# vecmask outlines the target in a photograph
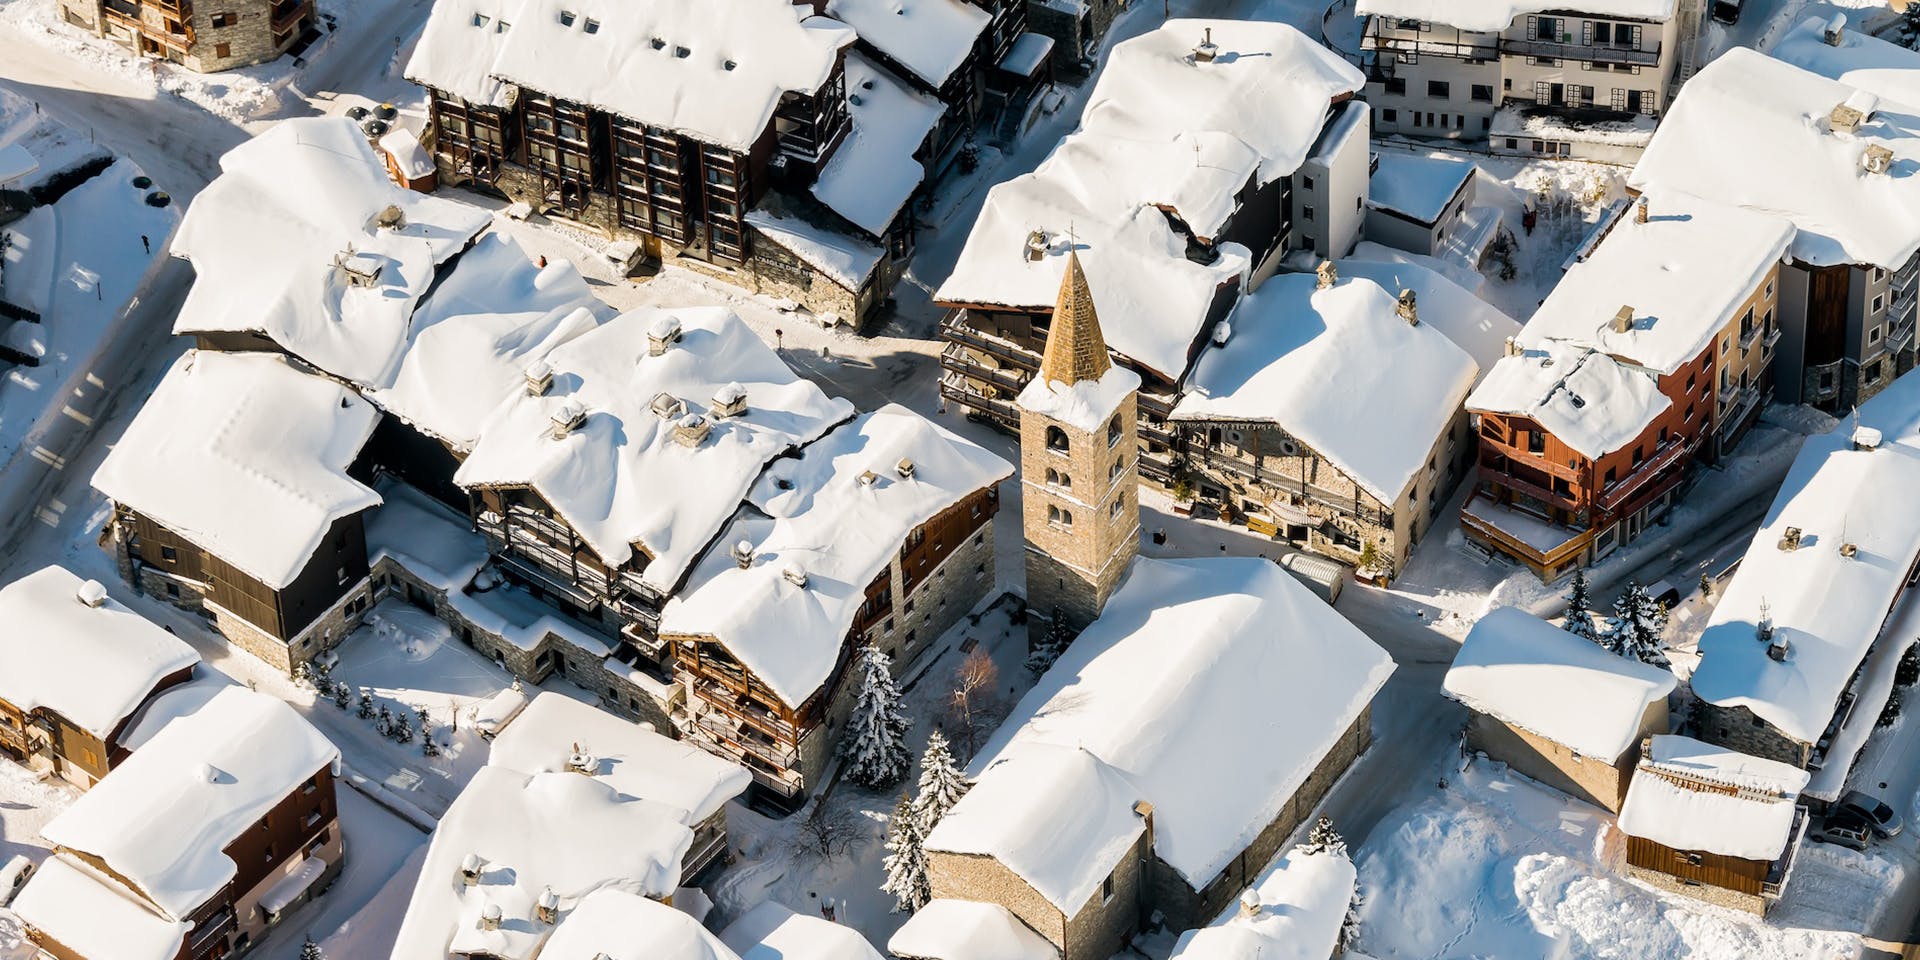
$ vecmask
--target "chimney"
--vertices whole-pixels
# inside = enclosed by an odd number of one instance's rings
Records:
[[[875,485],[879,479],[877,473],[871,470],[865,470],[858,476],[857,481],[862,487],[871,487]]]
[[[1517,357],[1522,356],[1524,351],[1518,343],[1516,338],[1510,336],[1505,338],[1504,343],[1504,356],[1509,357]]]
[[[709,437],[711,429],[710,422],[704,417],[694,414],[687,414],[678,420],[673,429],[673,439],[685,447],[697,448]]]
[[[1783,552],[1793,552],[1799,548],[1802,537],[1802,528],[1789,526],[1785,531],[1778,543],[1779,549]]]
[[[1337,271],[1331,260],[1321,262],[1316,271],[1317,275],[1317,289],[1324,290],[1333,287],[1338,280]]]
[[[1239,899],[1239,908],[1238,917],[1242,919],[1252,919],[1257,917],[1264,907],[1257,891],[1250,887],[1243,891]]]
[[[1876,449],[1882,443],[1882,434],[1878,429],[1864,426],[1857,426],[1852,435],[1852,446],[1855,451],[1870,451]]]
[[[526,367],[524,373],[526,389],[528,396],[544,396],[551,387],[553,380],[553,373],[550,364],[544,360],[535,360]]]
[[[590,776],[598,770],[598,759],[575,741],[566,759],[565,767],[567,771]]]
[[[1030,262],[1037,262],[1045,259],[1049,246],[1049,237],[1045,230],[1037,229],[1029,232],[1025,244],[1025,259]]]
[[[1791,652],[1791,646],[1786,637],[1776,637],[1770,643],[1767,650],[1769,658],[1776,662],[1786,662]]]
[[[350,246],[345,253],[335,256],[335,266],[342,271],[349,286],[365,288],[372,287],[378,284],[382,273],[382,264],[379,258],[355,252]]]
[[[671,394],[663,391],[655,396],[650,404],[650,408],[661,420],[676,420],[685,415],[687,411],[684,402],[675,397]]]
[[[1830,131],[1836,133],[1853,134],[1865,120],[1863,112],[1844,102],[1833,107],[1828,117]]]
[[[1194,60],[1199,63],[1209,63],[1214,61],[1218,54],[1218,46],[1211,41],[1211,27],[1203,29],[1203,39],[1193,50]]]
[[[783,579],[797,587],[806,588],[808,581],[807,574],[803,568],[797,562],[787,564],[782,570]]]
[[[1401,291],[1398,298],[1397,314],[1412,326],[1418,326],[1417,299],[1415,291],[1409,288]]]
[[[1639,224],[1645,224],[1649,221],[1650,206],[1648,198],[1643,194],[1637,200],[1635,204],[1635,221]]]
[[[1852,559],[1856,557],[1858,553],[1858,547],[1856,543],[1848,541],[1842,544],[1840,548],[1840,555],[1844,558]]]
[[[1142,799],[1135,802],[1133,806],[1134,815],[1141,817],[1144,823],[1148,849],[1152,849],[1155,843],[1154,828],[1154,805],[1149,801]]]
[[[485,930],[494,931],[499,929],[503,918],[503,911],[499,905],[490,903],[484,907],[481,916],[481,927]]]
[[[535,915],[540,922],[550,925],[556,924],[558,918],[559,898],[550,886],[544,888],[536,902],[535,909]]]
[[[1622,305],[1611,320],[1611,331],[1617,334],[1624,334],[1630,332],[1633,326],[1634,311],[1630,305]]]
[[[746,413],[747,389],[736,381],[725,385],[714,395],[712,411],[714,415],[721,418],[742,416]]]
[[[1845,15],[1837,13],[1822,27],[1823,41],[1828,45],[1836,47],[1842,46],[1845,36]]]
[[[754,547],[748,540],[741,540],[735,544],[731,551],[731,555],[739,568],[744,570],[751,567],[754,557]]]
[[[1894,158],[1893,152],[1888,148],[1879,144],[1870,144],[1867,149],[1862,159],[1863,168],[1870,174],[1888,174]]]
[[[664,314],[653,322],[649,330],[649,356],[657,357],[666,353],[670,346],[680,340],[682,329],[681,321],[674,315]]]
[[[484,870],[484,861],[478,853],[468,853],[459,867],[459,873],[464,886],[477,886]]]
[[[76,591],[76,597],[81,603],[90,608],[100,608],[108,601],[107,591],[101,583],[95,580],[89,579],[80,584]]]
[[[914,476],[916,465],[912,459],[902,457],[896,465],[896,473],[903,479],[909,479]]]
[[[403,211],[398,205],[388,204],[377,216],[375,221],[378,227],[394,230],[405,228],[407,222]]]
[[[568,398],[551,415],[551,435],[554,440],[564,440],[584,423],[587,416],[584,406],[576,400]]]
[[[1211,339],[1215,346],[1224,346],[1229,342],[1232,332],[1231,321],[1221,320],[1212,328]]]

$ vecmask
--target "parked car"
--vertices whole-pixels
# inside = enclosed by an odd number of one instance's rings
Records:
[[[1678,603],[1680,596],[1679,590],[1669,581],[1662,579],[1648,585],[1645,589],[1648,596],[1654,601],[1670,609]]]
[[[1742,5],[1740,0],[1714,0],[1711,7],[1711,14],[1714,19],[1723,23],[1731,24],[1737,21],[1740,15]]]
[[[1820,825],[1809,832],[1813,840],[1862,851],[1866,849],[1872,828],[1868,819],[1851,809],[1841,808],[1828,815]]]
[[[1882,838],[1891,838],[1899,835],[1903,828],[1902,818],[1885,802],[1859,791],[1849,791],[1840,799],[1840,806],[1844,809],[1858,814],[1867,821],[1875,834]]]
[[[30,878],[35,868],[35,864],[23,855],[15,855],[5,862],[4,866],[0,866],[0,907],[8,906]]]

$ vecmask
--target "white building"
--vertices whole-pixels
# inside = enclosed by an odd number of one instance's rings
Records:
[[[1474,204],[1477,194],[1476,166],[1470,162],[1437,156],[1425,156],[1388,149],[1376,154],[1368,189],[1367,208],[1363,231],[1367,240],[1418,255],[1445,258],[1475,269],[1498,228],[1497,216],[1491,211],[1475,211]]]

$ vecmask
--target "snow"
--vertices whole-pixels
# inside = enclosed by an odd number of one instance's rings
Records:
[[[937,898],[922,906],[887,943],[888,952],[905,960],[1058,960],[1059,951],[999,904],[942,898]]]
[[[922,181],[926,171],[915,155],[946,111],[937,99],[914,90],[860,53],[850,53],[846,59],[846,79],[852,128],[811,188],[812,195],[873,237],[883,237]],[[853,0],[867,6],[894,5],[951,6],[987,16],[982,10],[960,0]]]
[[[460,593],[489,558],[484,539],[469,528],[470,521],[406,483],[383,476],[374,486],[384,502],[366,516],[365,529],[368,555],[371,565],[390,555],[414,575],[449,593]]]
[[[1829,17],[1810,17],[1798,23],[1768,51],[1774,58],[1824,77],[1902,104],[1920,103],[1920,53],[1851,27],[1844,31],[1839,47],[1829,45],[1822,39]]]
[[[1523,355],[1502,358],[1467,399],[1469,410],[1529,418],[1581,455],[1593,460],[1631,444],[1671,404],[1648,371],[1621,362],[1593,348],[1557,340],[1547,340],[1525,350]]]
[[[996,185],[990,192],[952,272],[934,295],[941,303],[1000,305],[1042,312],[1054,304],[1069,247],[1080,252],[1110,348],[1170,380],[1177,380],[1218,291],[1251,270],[1250,253],[1238,244],[1223,243],[1213,263],[1199,264],[1186,259],[1187,240],[1171,228],[1159,205],[1168,205],[1200,237],[1214,237],[1233,210],[1233,197],[1252,181],[1260,186],[1292,173],[1307,158],[1328,118],[1323,104],[1364,86],[1359,71],[1290,26],[1276,23],[1176,19],[1151,32],[1116,45],[1089,99],[1080,130],[1066,138],[1035,171]],[[1193,62],[1190,50],[1209,28],[1222,53],[1212,63]],[[1047,249],[1037,262],[1026,259],[1029,234],[1044,231]]]
[[[891,404],[835,430],[794,457],[774,461],[748,494],[753,509],[742,511],[693,570],[684,588],[663,608],[661,633],[712,637],[780,699],[793,707],[807,702],[832,675],[869,585],[898,555],[909,533],[970,496],[1013,475],[1011,463],[902,406]],[[733,556],[738,544],[751,545],[752,564],[743,570]],[[793,584],[786,573],[795,566],[805,576],[805,586]],[[901,477],[897,465],[911,460],[911,476]]]
[[[1664,735],[1651,738],[1651,745],[1634,774],[1618,820],[1621,832],[1681,851],[1704,851],[1733,857],[1771,862],[1781,856],[1792,836],[1797,797],[1808,781],[1808,772],[1787,764],[1753,757],[1682,736]],[[1723,792],[1731,786],[1738,794]]]
[[[592,892],[611,889],[657,898],[668,895],[678,886],[683,858],[693,842],[692,832],[678,820],[683,811],[624,795],[603,780],[568,772],[525,773],[492,764],[480,770],[439,822],[391,955],[402,960],[437,960],[450,954],[478,953],[507,960],[532,960],[555,929],[535,918],[535,904],[548,889],[558,897],[559,927]],[[460,872],[465,864],[477,855],[482,869],[478,884],[466,885]],[[499,907],[504,921],[488,931],[480,920],[488,907]]]
[[[106,594],[97,582],[84,580],[62,567],[48,566],[0,588],[0,621],[8,626],[0,635],[0,698],[22,712],[49,711],[103,740],[140,707],[161,680],[200,661],[194,649],[110,597],[96,608],[81,600],[78,593],[87,585]]]
[[[321,858],[308,856],[294,870],[272,886],[258,901],[258,908],[268,914],[279,914],[309,889],[328,867],[327,861]]]
[[[116,960],[175,960],[183,948],[182,942],[192,924],[159,915],[113,880],[84,864],[79,858],[62,853],[44,861],[10,908],[38,934],[84,957],[112,958]]]
[[[1371,280],[1391,294],[1408,288],[1416,293],[1421,326],[1435,328],[1471,357],[1477,368],[1477,382],[1488,374],[1503,355],[1507,338],[1519,335],[1522,326],[1512,318],[1461,284],[1454,274],[1465,272],[1462,268],[1363,241],[1351,257],[1335,262],[1338,277]],[[1482,280],[1478,273],[1460,279]]]
[[[508,686],[474,705],[469,714],[473,725],[485,734],[495,736],[516,719],[529,702],[526,694],[521,690]]]
[[[508,107],[517,93],[510,85],[493,74],[492,69],[506,43],[510,26],[525,5],[525,0],[436,0],[413,54],[403,72],[407,80],[443,91],[475,105],[498,108]]]
[[[442,75],[457,89],[492,95],[497,106],[500,90],[485,78],[494,78],[745,154],[770,126],[776,105],[789,93],[812,95],[829,79],[843,48],[855,40],[853,29],[782,0],[711,0],[693,7],[670,0],[523,0],[493,9],[495,35],[476,25],[471,11],[431,19],[407,71],[408,77],[433,86]]]
[[[722,934],[722,941],[743,960],[881,960],[880,954],[856,931],[849,927],[820,918],[798,914],[777,902],[767,901],[735,920]]]
[[[413,131],[400,127],[382,136],[378,142],[381,149],[394,160],[402,176],[409,180],[418,180],[434,173],[436,168],[432,157],[425,149]]]
[[[485,592],[455,593],[448,595],[449,605],[464,618],[521,650],[533,651],[548,634],[554,634],[591,656],[603,657],[612,652],[605,637],[575,624],[552,605],[533,596],[523,588],[502,586]]]
[[[630,312],[557,348],[546,356],[556,382],[546,396],[515,392],[489,418],[474,449],[454,477],[464,487],[531,486],[609,566],[624,566],[639,547],[647,559],[640,578],[662,592],[671,590],[733,512],[768,460],[813,440],[853,414],[852,404],[827,397],[815,384],[801,379],[734,314],[722,306],[668,311],[650,307]],[[711,435],[697,447],[687,447],[674,438],[674,425],[650,408],[664,394],[685,404],[689,415],[704,416],[719,389],[734,382],[747,387],[747,412],[737,417],[711,418]],[[551,437],[553,419],[567,403],[583,406],[587,419],[562,440]],[[680,337],[659,356],[649,356],[649,333],[658,323],[679,323]]]
[[[1500,607],[1481,617],[1468,634],[1442,684],[1447,695],[1475,710],[1569,747],[1581,755],[1612,763],[1634,744],[1647,708],[1664,700],[1678,682],[1670,672],[1609,653],[1597,645],[1513,607]]]
[[[10,187],[39,170],[39,162],[25,145],[15,143],[0,147],[0,186]]]
[[[61,122],[51,112],[39,109],[37,103],[7,88],[0,88],[0,158],[0,185],[11,189],[32,190],[54,177],[96,161],[103,162],[111,156],[106,148],[95,143],[87,132]],[[9,182],[19,178],[26,178],[17,183]]]
[[[1367,203],[1370,208],[1393,211],[1428,225],[1436,223],[1468,181],[1474,177],[1476,169],[1472,163],[1443,157],[1421,156],[1395,151],[1378,153],[1376,166],[1370,178]]]
[[[1232,335],[1226,344],[1203,347],[1172,420],[1272,423],[1299,439],[1383,504],[1394,505],[1426,465],[1436,442],[1450,430],[1478,373],[1477,363],[1438,329],[1399,317],[1396,297],[1368,279],[1347,279],[1321,291],[1313,274],[1282,274],[1269,279],[1257,292],[1243,299],[1230,316]]]
[[[761,233],[847,290],[857,292],[864,286],[885,253],[884,249],[866,240],[764,206],[748,212],[744,220]],[[873,200],[867,197],[849,198],[837,193],[846,202],[849,215],[872,223],[878,212],[862,205]],[[846,187],[845,181],[836,181],[835,187]]]
[[[1489,139],[1510,138],[1533,138],[1567,142],[1645,148],[1659,122],[1658,118],[1648,115],[1637,115],[1604,119],[1587,118],[1573,119],[1552,109],[1528,105],[1508,105],[1496,109],[1488,134]]]
[[[1023,410],[1069,425],[1090,436],[1101,436],[1102,429],[1124,402],[1141,387],[1141,379],[1137,373],[1117,365],[1111,366],[1098,378],[1068,384],[1036,376],[1023,388],[1016,401]]]
[[[724,804],[744,791],[752,778],[745,769],[602,710],[557,693],[540,693],[493,741],[488,764],[531,774],[568,771],[568,757],[578,749],[594,759],[592,778],[611,787],[622,796],[649,801],[681,812],[681,822],[693,827],[719,811]]]
[[[463,251],[491,219],[479,208],[395,186],[359,128],[342,116],[288,120],[229,152],[221,160],[222,173],[194,200],[173,242],[173,253],[192,262],[197,278],[174,324],[175,334],[257,331],[325,372],[360,384],[386,385],[407,342],[410,316],[437,276],[440,267]],[[351,282],[339,263],[357,256],[378,268],[378,277],[365,287]],[[399,226],[381,226],[377,221],[392,207],[404,218]]]
[[[1016,707],[968,768],[977,785],[930,834],[927,848],[993,854],[1069,915],[1076,914],[1130,841],[1121,827],[1141,828],[1130,803],[1143,798],[1154,806],[1154,851],[1199,890],[1266,828],[1385,683],[1394,663],[1369,639],[1269,559],[1223,557],[1185,560],[1139,559],[1098,620],[1081,634]],[[1045,779],[1081,784],[1078,800],[1041,788]]]
[[[1336,955],[1340,932],[1355,891],[1357,872],[1349,857],[1331,852],[1310,853],[1296,848],[1268,867],[1249,889],[1258,897],[1259,912],[1252,916],[1243,916],[1238,902],[1210,926],[1182,934],[1172,954],[1172,960],[1319,960]]]
[[[1567,9],[1564,4],[1548,0],[1355,0],[1355,15],[1419,20],[1473,32],[1500,32],[1522,16]],[[1678,0],[1585,0],[1578,7],[1579,15],[1663,22],[1674,16]]]
[[[825,12],[855,29],[861,39],[912,72],[933,89],[940,89],[972,53],[976,41],[993,18],[985,9],[963,0],[829,0]],[[849,89],[854,88],[849,74]]]
[[[223,690],[234,685],[233,679],[202,662],[194,668],[191,678],[187,682],[171,686],[154,697],[134,713],[117,738],[117,744],[129,751],[137,751],[173,722],[200,710]]]
[[[1628,181],[1631,187],[1655,194],[1683,193],[1783,216],[1793,221],[1799,231],[1789,251],[1794,259],[1817,267],[1854,263],[1896,268],[1920,248],[1920,182],[1905,170],[1920,153],[1920,123],[1914,107],[1888,99],[1852,134],[1832,132],[1826,118],[1836,106],[1856,100],[1862,91],[1747,49],[1736,47],[1703,68],[1682,89]],[[1890,174],[1871,174],[1861,166],[1869,145],[1887,146],[1897,158]]]
[[[1021,33],[998,65],[999,69],[1020,77],[1032,77],[1046,62],[1054,47],[1054,41],[1052,37],[1030,31]]]
[[[542,960],[738,960],[735,954],[691,917],[676,909],[628,892],[604,888],[587,896],[551,937],[539,955]]]
[[[273,589],[284,589],[302,572],[335,522],[380,503],[379,495],[346,473],[376,425],[378,412],[350,390],[332,381],[300,372],[277,354],[188,351],[175,362],[91,480],[105,496],[155,521]]]
[[[236,865],[223,850],[314,775],[338,759],[338,750],[287,704],[271,696],[236,687],[221,691],[194,713],[175,720],[42,830],[53,844],[96,858],[154,902],[168,917],[186,918],[217,894],[236,876]]]
[[[1603,240],[1563,277],[1518,337],[1524,347],[1556,340],[1586,345],[1668,376],[1698,359],[1779,264],[1795,233],[1791,223],[1777,216],[1688,197],[1650,192],[1648,221],[1642,224],[1631,210],[1616,220]],[[1632,309],[1634,321],[1625,333],[1614,332],[1611,323],[1623,305]]]
[[[1903,591],[1920,546],[1920,510],[1913,509],[1910,491],[1920,488],[1920,451],[1906,441],[1885,443],[1873,450],[1853,450],[1850,425],[1807,440],[1700,638],[1701,661],[1690,681],[1700,699],[1725,707],[1742,706],[1796,740],[1813,744],[1827,727],[1838,701]],[[1910,387],[1870,400],[1861,417],[1912,417],[1919,408]],[[1764,605],[1776,638],[1790,644],[1785,662],[1770,659],[1768,645],[1756,639]],[[1790,526],[1802,530],[1799,549],[1786,552],[1778,545]],[[1858,547],[1852,559],[1839,552],[1846,542]]]

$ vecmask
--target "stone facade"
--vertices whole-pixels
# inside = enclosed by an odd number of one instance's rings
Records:
[[[182,18],[176,10],[150,0],[138,3],[137,17],[106,6],[101,0],[61,0],[62,17],[69,23],[126,46],[136,56],[162,58],[196,72],[212,73],[254,65],[280,57],[314,27],[314,7],[310,0],[227,0],[198,6],[183,4],[189,12]]]
[[[334,648],[364,622],[365,614],[374,601],[371,578],[357,584],[327,610],[289,641],[283,641],[213,601],[202,598],[200,604],[204,613],[211,618],[214,628],[232,644],[279,670],[291,674],[296,662],[306,662]]]
[[[1761,895],[1749,894],[1713,885],[1685,881],[1665,873],[1629,864],[1626,869],[1629,876],[1662,891],[1703,901],[1719,906],[1764,917],[1769,901]]]
[[[1076,15],[1070,5],[1056,5],[1045,0],[1028,0],[1029,30],[1053,38],[1056,42],[1054,57],[1057,65],[1070,67],[1084,59],[1091,59],[1095,54],[1098,43],[1104,38],[1113,20],[1127,5],[1126,0],[1084,0],[1084,13]]]
[[[1696,713],[1701,739],[1711,743],[1764,759],[1769,759],[1805,768],[1810,760],[1813,745],[1794,739],[1760,718],[1745,706],[1722,706],[1702,701],[1696,705]]]
[[[1028,596],[1030,633],[1043,636],[1056,609],[1076,634],[1097,618],[1139,550],[1137,396],[1129,393],[1105,426],[1092,434],[1052,418],[1022,411],[1020,449]]]
[[[1142,864],[1150,856],[1151,830],[1150,826],[1120,859],[1110,878],[1110,884],[1096,890],[1070,918],[1006,866],[991,857],[928,850],[928,869],[934,897],[999,904],[1061,951],[1061,960],[1108,960],[1139,930]]]
[[[1668,714],[1664,699],[1648,706],[1633,744],[1613,763],[1581,755],[1567,747],[1482,713],[1472,713],[1466,726],[1466,746],[1505,764],[1514,771],[1578,799],[1618,813],[1640,755],[1640,743],[1648,736],[1667,733]]]

